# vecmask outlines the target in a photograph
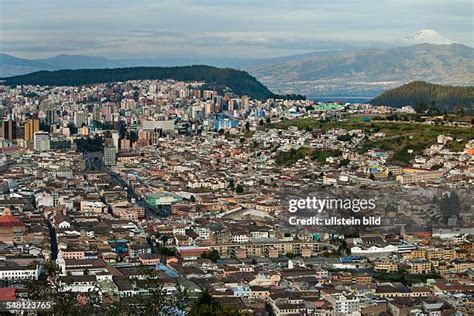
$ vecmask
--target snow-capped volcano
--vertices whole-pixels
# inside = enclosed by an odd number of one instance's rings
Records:
[[[407,40],[413,43],[425,43],[434,44],[449,45],[454,43],[454,42],[445,37],[433,30],[429,29],[425,29],[418,32],[412,36],[406,37],[404,38]]]

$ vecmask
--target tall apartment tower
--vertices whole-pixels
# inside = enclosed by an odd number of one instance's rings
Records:
[[[117,149],[113,146],[111,147],[104,147],[104,154],[103,159],[104,165],[108,166],[112,166],[116,165],[116,155]]]
[[[16,121],[10,120],[5,120],[7,121],[3,121],[3,138],[8,141],[11,142],[17,138],[17,125]]]
[[[56,121],[56,117],[55,119],[56,114],[54,110],[49,110],[49,108],[46,112],[46,124],[49,126],[53,125]]]
[[[78,112],[74,112],[74,123],[77,128],[80,128],[82,125],[87,123],[87,118],[86,114],[82,111],[76,111]]]
[[[39,131],[39,129],[40,123],[38,119],[30,119],[26,121],[24,125],[24,139],[27,141],[32,141],[34,137],[34,134]]]

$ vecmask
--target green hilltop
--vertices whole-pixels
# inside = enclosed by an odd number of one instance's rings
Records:
[[[433,84],[422,81],[415,81],[390,90],[383,93],[372,100],[370,104],[377,105],[384,105],[394,107],[402,107],[408,105],[415,106],[420,103],[424,103],[429,107],[435,107],[440,110],[452,111],[458,108],[463,108],[469,111],[474,110],[474,87],[449,86]]]
[[[209,89],[215,89],[221,91],[227,88],[231,89],[235,94],[242,95],[247,95],[253,98],[260,99],[264,99],[278,96],[274,94],[264,85],[246,72],[229,68],[220,68],[202,65],[191,65],[193,66],[169,67],[137,67],[105,69],[86,69],[72,70],[40,71],[28,74],[3,78],[5,85],[32,85],[55,86],[72,86],[132,80],[159,80],[172,79],[180,81],[204,81]]]

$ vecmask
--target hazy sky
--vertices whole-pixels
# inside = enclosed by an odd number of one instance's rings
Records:
[[[0,51],[17,56],[31,58],[52,56],[60,53],[73,54],[100,55],[110,57],[207,57],[211,56],[226,57],[262,58],[353,46],[366,47],[398,44],[403,37],[412,35],[422,29],[432,29],[453,41],[474,46],[473,21],[473,0],[467,0],[287,0],[83,0],[79,1],[61,0],[0,0]]]

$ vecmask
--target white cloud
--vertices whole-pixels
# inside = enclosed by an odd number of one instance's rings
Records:
[[[162,54],[191,57],[188,55],[240,57],[271,57],[327,48],[332,46],[339,48],[346,46],[354,47],[387,44],[426,28],[433,29],[454,41],[473,45],[472,14],[472,4],[470,0],[319,0],[159,0],[138,0],[134,1],[116,0],[86,0],[82,1],[62,0],[26,0],[10,1],[0,0],[0,50],[25,57],[39,57],[58,53],[101,54],[114,57],[135,55],[140,56],[156,56]]]

